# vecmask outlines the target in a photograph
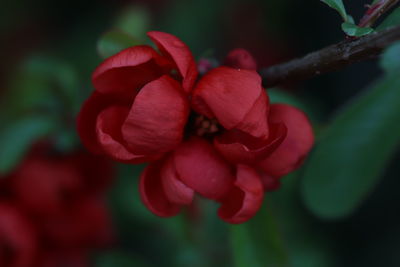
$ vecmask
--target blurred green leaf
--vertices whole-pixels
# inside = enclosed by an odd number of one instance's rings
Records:
[[[347,13],[345,9],[345,7],[342,1],[343,0],[320,0],[329,6],[330,7],[336,10],[342,17],[344,21],[346,21],[348,20]]]
[[[317,221],[307,211],[301,204],[299,192],[299,172],[297,172],[282,178],[283,183],[279,191],[267,193],[265,203],[258,212],[256,216],[244,224],[231,226],[231,238],[233,251],[232,253],[236,267],[249,266],[272,266],[277,267],[281,266],[300,267],[329,267],[334,266],[332,251],[332,241],[328,234],[324,230],[317,227]]]
[[[114,30],[107,32],[102,36],[98,42],[97,48],[99,53],[101,57],[106,58],[115,54],[126,48],[137,45],[141,44],[141,42],[130,35],[129,34],[119,30]]]
[[[23,63],[19,71],[14,76],[11,81],[10,89],[6,96],[7,102],[4,102],[5,109],[13,116],[38,110],[45,110],[49,112],[57,112],[60,116],[62,112],[69,113],[77,108],[78,104],[78,99],[79,85],[76,73],[68,64],[51,57],[38,55],[30,58]]]
[[[117,17],[117,21],[115,25],[116,28],[136,38],[141,39],[145,39],[146,32],[150,30],[150,15],[147,9],[143,7],[137,6],[131,6],[130,8],[125,8],[123,12]]]
[[[400,7],[398,7],[388,15],[385,19],[377,28],[378,31],[381,31],[385,29],[393,26],[400,25]]]
[[[372,33],[374,30],[373,28],[367,27],[359,27],[353,23],[348,22],[344,22],[343,24],[342,22],[342,29],[348,36],[352,36],[359,37]]]
[[[332,219],[348,215],[354,211],[373,188],[400,141],[400,126],[399,122],[400,107],[399,103],[400,95],[400,76],[396,73],[391,73],[384,78],[338,113],[321,137],[314,151],[311,155],[306,169],[302,191],[304,200],[309,209],[320,217]]]
[[[97,256],[96,261],[96,267],[146,267],[150,265],[146,264],[145,264],[143,260],[138,259],[138,258],[128,254],[121,251],[115,251],[111,252],[108,252]]]
[[[287,266],[288,262],[287,251],[283,243],[282,236],[275,217],[263,207],[259,211],[256,216],[249,221],[243,224],[231,226],[231,234],[234,262],[236,267],[259,266],[273,266],[277,267],[282,266]]]
[[[387,72],[398,72],[399,74],[400,68],[400,42],[396,42],[396,43],[390,46],[385,52],[382,56],[382,60],[380,62],[381,67]]]
[[[236,267],[248,267],[246,266],[262,267],[261,259],[258,258],[256,251],[257,247],[253,242],[250,235],[249,231],[247,226],[242,225],[231,226],[231,241],[232,245],[234,262]]]
[[[150,19],[148,11],[145,8],[137,6],[133,6],[128,8],[127,8],[118,16],[114,25],[114,29],[107,32],[102,35],[99,40],[97,46],[98,52],[102,58],[106,58],[111,56],[119,52],[124,49],[132,46],[139,45],[145,43],[146,38],[146,33],[150,28]]]
[[[320,224],[316,221],[315,217],[311,216],[302,204],[299,192],[300,176],[301,172],[297,171],[281,179],[282,185],[280,189],[267,195],[267,202],[270,203],[270,209],[274,214],[281,233],[281,237],[287,250],[289,262],[288,266],[295,267],[327,267],[336,266],[334,262],[333,248],[332,244],[333,240],[326,230],[322,228]]]
[[[0,174],[4,174],[11,170],[23,157],[23,156],[28,150],[34,141],[49,134],[55,127],[54,121],[48,117],[31,116],[27,118],[17,121],[3,129],[0,136]]]

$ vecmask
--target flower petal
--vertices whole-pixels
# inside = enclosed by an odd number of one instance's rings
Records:
[[[210,118],[216,117],[223,127],[229,130],[236,128],[244,131],[256,137],[267,137],[268,133],[268,126],[266,120],[268,105],[268,99],[261,85],[261,78],[255,71],[245,70],[241,70],[225,67],[220,67],[212,70],[205,75],[199,82],[193,92],[192,105],[195,111]]]
[[[122,127],[122,136],[132,150],[139,154],[148,155],[166,152],[172,149],[181,142],[189,111],[189,105],[178,82],[166,75],[149,83],[143,88],[136,97],[131,109]]]
[[[119,161],[126,162],[137,163],[147,162],[150,158],[139,154],[135,154],[131,151],[127,149],[127,145],[124,143],[121,132],[121,127],[123,123],[129,112],[129,108],[124,106],[111,106],[106,109],[100,113],[97,119],[96,129],[98,141],[101,145],[104,151],[110,156]]]
[[[249,111],[244,118],[235,128],[239,129],[252,135],[256,137],[266,138],[268,136],[269,132],[268,128],[268,124],[265,118],[266,118],[269,111],[269,100],[267,95],[265,91],[261,90],[260,94],[253,106]]]
[[[279,177],[287,174],[297,168],[311,149],[314,143],[314,137],[312,127],[306,115],[300,110],[294,107],[284,104],[275,104],[271,106],[269,120],[273,123],[284,123],[288,130],[287,136],[281,145],[267,158],[259,163],[259,167],[270,176]]]
[[[151,81],[159,77],[163,74],[163,69],[159,62],[161,57],[154,49],[149,46],[135,46],[123,50],[115,55],[108,58],[99,65],[95,70],[92,76],[92,82],[97,91],[106,94],[128,94],[133,98],[137,91],[136,90]]]
[[[171,155],[166,161],[161,171],[161,179],[165,193],[168,199],[172,202],[178,204],[184,205],[188,205],[192,202],[194,195],[194,191],[183,183],[180,179],[175,167],[174,160]]]
[[[161,171],[164,161],[160,160],[152,163],[147,166],[141,175],[140,180],[140,193],[141,199],[145,206],[152,212],[156,215],[162,217],[167,217],[174,216],[178,214],[180,210],[180,206],[169,201],[164,191],[161,180]]]
[[[177,148],[174,152],[174,159],[177,173],[184,184],[205,197],[212,199],[219,199],[230,190],[233,180],[232,172],[229,165],[221,158],[207,141],[199,138],[192,138]]]
[[[239,164],[237,168],[236,180],[232,189],[221,201],[221,206],[218,211],[218,214],[221,219],[229,223],[235,224],[242,223],[248,220],[256,214],[262,204],[264,194],[263,187],[260,177],[255,170],[248,166]]]
[[[175,36],[167,33],[161,32],[153,31],[147,33],[148,35],[157,46],[162,54],[169,56],[175,63],[180,73],[183,78],[183,87],[186,92],[190,92],[196,80],[198,74],[196,64],[193,56],[190,50],[187,45]]]
[[[251,54],[246,50],[244,49],[239,48],[231,51],[230,51],[225,60],[224,65],[230,67],[238,69],[242,69],[255,70],[257,69],[257,64],[255,60]]]
[[[282,124],[274,124],[270,125],[270,134],[267,140],[256,138],[241,131],[235,130],[228,131],[219,136],[214,139],[214,145],[219,152],[223,155],[226,160],[233,163],[245,163],[251,165],[258,160],[266,157],[274,151],[283,141],[286,136],[287,132],[285,125],[281,123]]]
[[[81,109],[77,118],[77,131],[84,146],[90,151],[95,154],[103,154],[104,152],[97,140],[96,129],[96,123],[98,114],[103,110],[110,105],[110,100],[104,95],[94,91],[88,99],[84,103]]]

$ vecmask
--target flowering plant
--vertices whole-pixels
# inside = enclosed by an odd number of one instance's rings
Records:
[[[175,36],[161,32],[149,32],[148,36],[156,43],[159,53],[149,46],[134,46],[106,59],[93,73],[92,80],[95,90],[83,106],[78,119],[78,130],[82,141],[92,152],[106,154],[119,161],[129,163],[150,163],[141,175],[140,184],[141,197],[147,208],[157,215],[164,217],[176,215],[182,206],[191,205],[195,193],[221,203],[218,213],[221,218],[230,223],[241,223],[252,217],[261,206],[264,192],[278,188],[280,178],[298,167],[313,145],[314,139],[311,125],[303,112],[286,104],[270,104],[267,94],[261,85],[261,77],[257,74],[255,61],[247,51],[240,49],[230,52],[223,66],[209,70],[199,79],[195,61],[188,47]]]

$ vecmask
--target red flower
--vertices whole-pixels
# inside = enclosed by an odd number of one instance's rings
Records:
[[[0,185],[0,266],[12,267],[59,266],[69,263],[73,266],[88,266],[90,252],[94,249],[107,246],[113,242],[113,235],[110,216],[103,198],[105,192],[112,178],[112,169],[109,161],[83,152],[77,152],[67,155],[60,155],[48,146],[42,144],[34,147],[16,170],[6,177],[2,178]]]
[[[93,84],[96,90],[85,103],[78,118],[78,130],[83,143],[93,152],[106,154],[122,162],[136,163],[151,162],[141,176],[140,189],[143,202],[154,214],[165,217],[177,214],[182,206],[190,205],[195,193],[221,203],[218,213],[223,220],[232,223],[241,223],[252,217],[261,206],[264,192],[279,187],[279,178],[298,167],[300,163],[310,150],[314,141],[311,125],[305,115],[296,108],[281,104],[270,105],[268,97],[261,84],[261,77],[257,74],[255,61],[247,51],[238,49],[230,53],[224,65],[210,70],[198,81],[196,67],[192,54],[184,43],[172,35],[159,32],[150,32],[149,36],[156,44],[161,54],[147,46],[138,46],[126,49],[107,59],[93,73]]]
[[[7,203],[1,203],[0,206],[0,266],[5,267],[30,267],[34,260],[35,252],[37,248],[35,232],[33,227],[22,213],[12,205]]]

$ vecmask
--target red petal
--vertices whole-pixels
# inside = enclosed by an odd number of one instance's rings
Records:
[[[233,178],[230,166],[220,157],[209,143],[202,139],[198,138],[192,138],[177,148],[174,153],[174,159],[177,172],[183,183],[205,197],[212,199],[218,199],[228,192],[232,185]]]
[[[312,127],[306,115],[301,110],[285,104],[275,104],[271,106],[269,121],[273,123],[284,123],[288,129],[288,133],[286,138],[283,142],[269,157],[262,161],[259,165],[261,169],[271,176],[278,177],[285,175],[297,168],[311,149],[314,143],[314,137]]]
[[[198,74],[196,64],[193,56],[190,50],[185,43],[184,43],[179,39],[177,37],[167,33],[161,32],[153,31],[148,33],[148,35],[153,41],[157,46],[162,54],[169,56],[175,63],[180,73],[183,78],[183,87],[186,92],[190,92],[196,80]]]
[[[261,78],[255,71],[245,70],[239,70],[226,67],[220,67],[210,71],[200,80],[193,93],[192,104],[194,109],[198,112],[210,118],[215,116],[223,127],[229,130],[236,128],[244,131],[256,137],[266,137],[268,134],[268,128],[266,120],[268,104],[266,95],[261,85]]]
[[[96,123],[98,114],[108,106],[110,105],[110,99],[99,93],[95,91],[91,95],[84,103],[77,118],[77,130],[80,137],[81,141],[88,150],[95,154],[103,154],[104,152],[102,148],[99,144],[97,140],[96,129]]]
[[[145,206],[152,212],[156,215],[162,217],[167,217],[174,216],[178,214],[180,210],[180,206],[170,202],[167,197],[165,193],[162,185],[160,173],[164,161],[156,161],[147,166],[141,175],[140,180],[140,191],[141,199]]]
[[[167,76],[162,77],[147,84],[139,93],[136,97],[131,109],[122,127],[122,135],[127,143],[135,153],[146,155],[166,152],[172,149],[181,142],[189,111],[189,105],[178,82]]]
[[[131,151],[127,149],[127,146],[124,141],[122,137],[121,130],[121,126],[128,114],[129,108],[122,106],[111,106],[100,113],[98,117],[96,127],[98,140],[102,147],[105,152],[112,157],[117,160],[124,162],[140,163],[148,161],[149,157],[144,156],[139,153],[135,154]]]
[[[164,190],[167,197],[171,202],[178,204],[184,205],[188,205],[192,202],[194,195],[194,191],[183,183],[180,179],[175,167],[174,160],[172,156],[167,159],[167,160],[162,169],[161,173],[161,177]]]
[[[160,57],[154,49],[149,46],[134,46],[121,51],[121,52],[108,58],[97,67],[92,76],[92,82],[95,88],[101,93],[114,94],[124,94],[128,93],[132,98],[136,94],[136,90],[151,81],[161,76],[163,71],[158,62]]]
[[[264,192],[260,177],[255,170],[248,166],[239,164],[237,168],[236,180],[233,188],[226,197],[221,200],[222,204],[218,211],[218,214],[223,221],[234,224],[242,223],[248,220],[256,214],[262,204]]]
[[[225,60],[224,65],[234,68],[241,69],[255,70],[257,69],[257,65],[255,60],[253,57],[247,50],[239,48],[240,49],[235,49],[231,51],[230,52],[227,56]]]
[[[259,97],[244,118],[235,128],[239,129],[252,135],[256,137],[267,137],[268,133],[268,124],[266,118],[268,113],[269,107],[269,100],[266,91],[262,90]]]
[[[263,140],[249,135],[241,131],[235,130],[228,131],[214,139],[214,144],[217,150],[223,155],[225,159],[233,163],[239,163],[254,164],[255,161],[266,157],[274,151],[282,142],[286,136],[287,130],[284,124],[270,125],[270,134],[268,140]]]

